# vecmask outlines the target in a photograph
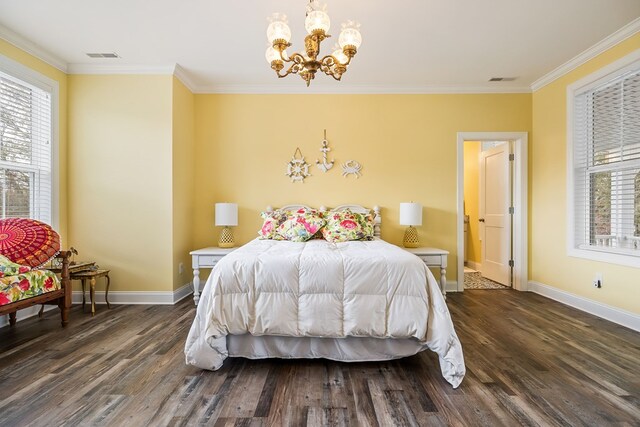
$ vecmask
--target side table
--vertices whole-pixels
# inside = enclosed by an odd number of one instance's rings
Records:
[[[440,267],[440,277],[439,284],[443,296],[446,300],[446,276],[447,260],[449,252],[443,249],[424,247],[417,248],[402,248],[417,256],[429,267]]]
[[[83,311],[85,304],[85,286],[86,280],[89,280],[90,286],[91,314],[95,316],[95,292],[96,278],[105,277],[106,281],[106,285],[105,300],[109,309],[111,308],[108,299],[108,295],[110,283],[109,272],[111,270],[101,269],[92,270],[70,273],[70,280],[81,280],[82,284],[83,303]]]
[[[198,304],[200,293],[200,279],[199,274],[201,268],[212,268],[225,256],[237,248],[208,247],[202,249],[191,251],[190,254],[192,257],[193,278],[194,300],[195,305]]]

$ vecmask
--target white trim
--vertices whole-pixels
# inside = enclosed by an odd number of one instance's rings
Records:
[[[44,49],[0,24],[0,37],[11,44],[42,61],[65,73],[67,72],[67,63],[61,58],[52,54]]]
[[[566,91],[566,119],[567,123],[566,146],[566,205],[567,210],[566,247],[568,256],[615,264],[640,268],[640,257],[633,255],[627,255],[601,251],[594,249],[583,249],[575,248],[575,201],[574,192],[575,180],[573,155],[574,145],[573,129],[574,119],[574,102],[575,96],[596,82],[607,77],[608,75],[621,72],[625,68],[640,60],[640,48],[627,55],[568,85]],[[640,22],[640,18],[635,21]]]
[[[41,308],[40,304],[16,311],[16,318],[17,322],[36,316]],[[0,328],[9,325],[8,319],[9,315],[0,316]],[[52,310],[59,310],[58,306],[52,305],[45,305],[45,312]],[[57,320],[60,321],[60,318]]]
[[[203,94],[472,94],[495,93],[531,93],[531,87],[502,87],[486,85],[476,86],[431,86],[427,85],[411,86],[383,85],[360,85],[341,82],[326,86],[312,86],[308,88],[303,84],[290,86],[275,79],[273,84],[255,85],[228,85],[202,86],[196,87],[194,93]]]
[[[458,285],[459,281],[453,280],[448,280],[446,284],[446,292],[448,293],[459,292],[459,287]],[[462,279],[462,283],[464,282]]]
[[[122,74],[127,75],[173,75],[176,67],[175,65],[161,65],[157,66],[137,65],[96,64],[68,64],[68,74],[111,75],[118,75]]]
[[[513,184],[514,194],[513,200],[515,212],[513,219],[513,225],[514,277],[513,288],[520,291],[526,291],[528,284],[528,136],[527,132],[458,132],[457,137],[457,253],[457,270],[459,279],[464,277],[464,229],[464,141],[514,141],[514,180]],[[464,280],[459,280],[458,291],[464,291]]]
[[[193,288],[191,283],[187,283],[178,289],[173,291],[109,291],[109,303],[114,304],[141,305],[171,305],[175,304],[193,293]],[[72,296],[72,304],[82,304],[82,291],[73,291]],[[105,291],[95,291],[96,304],[105,304]],[[87,304],[89,302],[89,292],[87,291],[85,295]]]
[[[614,307],[586,298],[570,293],[536,281],[529,281],[529,289],[530,291],[554,300],[580,310],[634,330],[640,332],[640,315]]]
[[[195,93],[195,89],[197,86],[193,81],[189,75],[187,71],[178,64],[175,64],[173,72],[173,75],[179,80],[193,93]]]
[[[532,83],[531,90],[535,92],[575,69],[616,45],[637,33],[640,32],[640,18],[637,18],[628,24],[596,44]]]
[[[59,82],[44,75],[26,66],[19,62],[0,54],[0,69],[7,73],[47,92],[51,94],[51,112],[52,156],[51,160],[52,164],[51,213],[51,225],[55,230],[60,230],[60,216],[59,212],[60,206],[59,200],[60,194],[60,172],[59,139],[60,128],[59,123]]]

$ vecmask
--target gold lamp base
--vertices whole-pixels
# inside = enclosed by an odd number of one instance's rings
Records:
[[[418,248],[419,246],[419,242],[417,230],[415,227],[411,226],[406,229],[403,242],[404,247],[411,248]]]
[[[231,248],[235,246],[232,230],[230,227],[226,226],[222,229],[219,239],[218,246],[221,248]]]

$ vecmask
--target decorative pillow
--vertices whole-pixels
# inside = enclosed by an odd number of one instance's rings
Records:
[[[22,266],[11,261],[4,256],[0,255],[0,277],[11,276],[24,273],[29,271],[32,269],[28,266]]]
[[[365,215],[354,213],[347,209],[347,210],[339,212],[331,212],[327,214],[327,223],[322,230],[323,235],[326,240],[330,242],[342,242],[356,240],[369,240],[373,238],[373,220],[366,217],[372,214]]]
[[[15,263],[32,267],[38,267],[45,264],[59,252],[60,248],[60,236],[50,226],[42,222],[36,220],[23,218],[8,218],[0,220],[0,253]]]
[[[323,218],[321,213],[316,210],[302,208],[296,211],[290,211],[287,220],[279,226],[277,231],[280,236],[287,240],[295,242],[304,242],[310,239],[324,226],[326,222]]]
[[[375,215],[372,211],[367,214],[354,213],[359,223],[362,227],[363,231],[365,235],[362,240],[374,240],[375,222]]]
[[[263,224],[261,228],[258,232],[259,238],[260,239],[283,240],[284,238],[278,234],[277,230],[279,226],[287,220],[288,216],[288,212],[281,210],[277,210],[269,212],[261,212],[261,216],[264,220]]]

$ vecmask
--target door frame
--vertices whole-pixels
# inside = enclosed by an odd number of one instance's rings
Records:
[[[528,132],[457,132],[457,139],[457,239],[457,291],[464,292],[464,190],[464,141],[513,141],[513,152],[515,157],[513,167],[513,205],[514,209],[513,222],[513,257],[514,261],[513,276],[513,290],[528,291]]]

